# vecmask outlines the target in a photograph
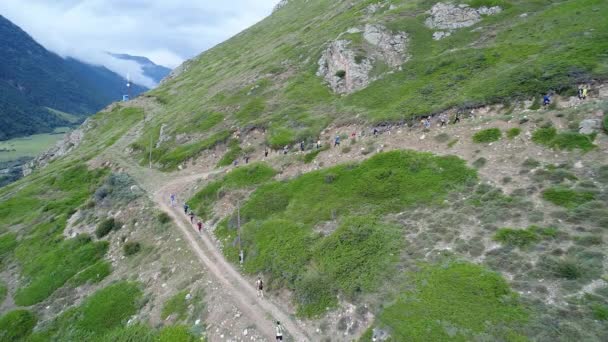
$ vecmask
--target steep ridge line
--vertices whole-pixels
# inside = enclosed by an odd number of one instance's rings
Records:
[[[230,264],[225,259],[222,253],[210,239],[208,235],[204,233],[197,238],[194,230],[178,207],[172,207],[167,204],[167,200],[174,189],[184,186],[195,180],[207,177],[210,173],[179,178],[166,185],[154,194],[153,201],[164,211],[170,215],[197,256],[206,267],[232,294],[236,305],[249,317],[255,320],[258,330],[270,340],[274,340],[274,321],[279,320],[295,341],[307,341],[311,340],[303,330],[285,313],[270,301],[258,298],[255,288]],[[268,316],[272,317],[273,321],[269,321]]]

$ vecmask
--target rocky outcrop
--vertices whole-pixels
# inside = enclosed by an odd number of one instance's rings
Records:
[[[279,10],[285,6],[289,3],[289,0],[282,0],[274,7],[273,12]]]
[[[319,61],[319,68],[317,74],[325,79],[334,92],[342,94],[348,94],[364,88],[372,81],[377,79],[383,75],[370,76],[375,62],[382,61],[394,69],[400,67],[409,57],[407,53],[408,37],[406,33],[402,32],[394,33],[388,30],[384,26],[367,24],[363,30],[352,28],[346,33],[361,33],[367,46],[356,49],[351,46],[351,40],[339,39],[328,44]]]
[[[448,30],[447,32],[443,31],[439,34],[436,32],[433,37],[436,40],[449,36],[451,31],[461,28],[472,26],[482,20],[482,16],[493,15],[501,12],[502,8],[498,6],[473,8],[465,4],[456,5],[451,3],[441,3],[441,2],[434,5],[429,12],[430,16],[425,22],[426,26],[433,29]]]
[[[35,169],[44,167],[54,160],[67,154],[79,145],[82,141],[84,137],[84,130],[81,128],[65,134],[64,138],[51,148],[23,166],[23,175],[27,176],[32,173]],[[81,127],[88,127],[88,119]]]
[[[359,59],[353,50],[349,48],[351,42],[346,40],[338,40],[330,43],[319,61],[319,69],[317,74],[325,79],[334,91],[341,94],[350,93],[362,89],[370,83],[369,74],[373,67],[369,59]]]
[[[601,120],[597,119],[588,119],[581,121],[579,125],[579,133],[581,134],[585,134],[587,135],[599,132],[601,130],[602,126]]]
[[[407,59],[406,50],[408,39],[407,34],[403,32],[399,32],[394,34],[381,25],[366,24],[363,36],[364,40],[376,48],[371,51],[376,57],[382,60],[392,67],[397,67],[404,63]]]
[[[168,141],[171,140],[171,136],[166,132],[167,128],[167,126],[166,124],[162,124],[160,130],[159,137],[156,146],[156,148],[159,148],[163,143]]]

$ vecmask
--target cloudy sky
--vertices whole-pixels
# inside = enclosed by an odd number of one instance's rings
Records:
[[[186,59],[193,57],[257,22],[269,14],[274,6],[280,0],[0,0],[0,14],[12,21],[23,29],[48,49],[61,55],[75,57],[90,63],[104,65],[121,74],[131,73],[135,81],[149,86],[151,80],[145,78],[132,62],[119,61],[106,55],[105,51],[145,56],[157,63],[173,68],[177,66]]]

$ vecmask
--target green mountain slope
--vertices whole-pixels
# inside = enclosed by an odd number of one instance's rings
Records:
[[[292,1],[265,20],[186,64],[187,71],[151,93],[164,103],[165,114],[155,120],[155,125],[168,124],[165,132],[172,136],[183,134],[194,136],[232,128],[262,127],[268,130],[267,143],[276,148],[304,140],[314,141],[321,130],[331,122],[362,120],[373,122],[398,122],[453,107],[464,108],[542,94],[552,91],[564,94],[574,94],[576,83],[606,76],[608,71],[605,52],[608,44],[605,2],[586,0],[582,1],[471,1],[472,6],[501,5],[504,10],[496,15],[482,16],[480,21],[472,26],[455,30],[450,37],[435,41],[432,37],[434,31],[424,24],[434,3],[430,1],[391,1],[372,15],[367,9],[374,1]],[[360,58],[365,59],[374,55],[374,48],[362,38],[362,33],[344,33],[353,28],[363,29],[369,23],[380,23],[392,32],[404,31],[409,37],[407,50],[410,60],[363,89],[346,96],[335,95],[316,74],[319,68],[319,60],[328,43],[339,38],[349,41]],[[213,113],[226,119],[211,129],[206,125],[198,125]],[[176,144],[170,140],[159,148],[158,157],[176,148]],[[371,73],[380,73],[389,66],[376,60]]]
[[[204,224],[203,236],[216,239],[220,251],[242,276],[244,288],[261,276],[267,296],[306,330],[311,340],[366,341],[607,341],[608,299],[608,134],[600,128],[608,110],[607,60],[608,2],[591,0],[472,0],[440,5],[435,1],[369,1],[289,0],[265,20],[181,66],[160,87],[131,102],[117,105],[95,115],[83,130],[84,137],[71,152],[0,191],[0,270],[6,278],[5,302],[9,307],[0,318],[0,338],[17,333],[32,340],[164,340],[191,340],[204,335],[211,340],[239,339],[265,329],[274,332],[273,317],[261,307],[253,322],[240,323],[252,313],[234,311],[240,300],[203,268],[171,217]],[[435,114],[448,115],[451,124],[442,127],[437,115],[428,128],[419,126],[420,117]],[[200,255],[217,245],[200,241],[195,224],[190,227]],[[588,100],[573,98],[580,82],[590,87]],[[182,203],[187,202],[195,215],[192,220],[183,214]],[[177,194],[179,206],[168,208],[169,194]],[[539,101],[549,92],[553,103],[542,108]],[[81,301],[69,295],[75,292],[87,297]],[[172,215],[156,211],[162,204]],[[208,302],[211,314],[202,313]],[[342,144],[332,146],[337,135]]]
[[[82,118],[98,111],[110,103],[121,99],[125,81],[122,77],[103,67],[89,65],[74,59],[64,59],[46,50],[18,27],[0,15],[0,45],[2,49],[0,53],[0,140],[37,133],[50,132],[54,127],[70,126],[69,120],[55,114],[54,110],[77,115]],[[135,92],[139,93],[147,89],[135,85]]]

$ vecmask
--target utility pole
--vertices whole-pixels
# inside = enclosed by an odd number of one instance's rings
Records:
[[[150,135],[150,141],[149,158],[149,169],[152,169],[152,154],[153,136],[153,132],[151,132]]]
[[[241,230],[240,209],[240,200],[238,200],[237,205],[237,231],[238,237],[239,257],[239,261],[241,265],[244,263],[244,252],[242,248],[241,234]]]

